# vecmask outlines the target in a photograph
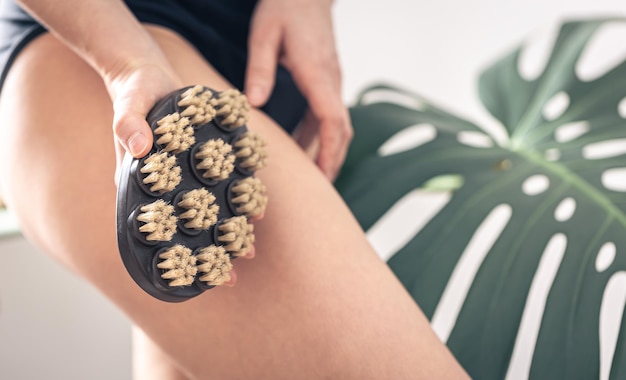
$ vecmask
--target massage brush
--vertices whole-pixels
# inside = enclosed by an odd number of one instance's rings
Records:
[[[229,281],[232,268],[231,260],[249,253],[254,242],[253,226],[248,219],[263,215],[267,201],[264,185],[254,175],[255,171],[265,166],[267,157],[263,140],[245,127],[250,109],[245,97],[236,90],[217,91],[201,86],[192,86],[173,92],[157,103],[148,114],[147,121],[153,131],[154,145],[146,156],[138,159],[126,154],[122,164],[117,197],[117,237],[119,250],[124,264],[132,278],[144,291],[163,301],[178,302],[192,298],[211,288]]]

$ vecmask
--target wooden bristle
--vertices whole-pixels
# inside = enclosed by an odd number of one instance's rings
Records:
[[[250,107],[245,96],[235,89],[230,89],[220,93],[218,96],[216,110],[217,108],[217,116],[221,125],[233,129],[245,125],[249,119]]]
[[[240,166],[243,168],[253,172],[257,170],[261,169],[267,165],[267,158],[268,156],[265,141],[257,133],[251,132],[245,132],[234,144],[236,157],[240,160]]]
[[[230,280],[231,276],[230,275],[233,266],[227,253],[224,247],[212,245],[211,246],[204,248],[196,255],[198,262],[197,268],[199,273],[199,280],[204,282],[208,285],[212,286],[221,285]]]
[[[182,117],[177,112],[164,117],[157,122],[157,128],[155,128],[154,132],[156,136],[156,143],[162,146],[166,146],[162,149],[167,152],[171,152],[177,154],[187,150],[195,143],[194,130],[190,124],[190,120],[186,117]]]
[[[233,197],[231,201],[237,206],[236,211],[249,217],[255,217],[264,214],[268,200],[266,193],[266,188],[260,180],[260,179],[253,177],[249,177],[239,181],[236,185],[232,187]]]
[[[176,157],[163,152],[159,153],[154,153],[144,160],[144,165],[140,168],[140,172],[147,175],[143,178],[143,183],[150,186],[150,191],[162,193],[172,191],[182,181],[181,169],[176,163]]]
[[[199,161],[196,166],[198,170],[202,171],[202,176],[207,179],[217,181],[227,179],[234,169],[234,163],[236,158],[232,153],[232,146],[221,139],[212,139],[203,144],[198,150],[195,155],[195,158]]]
[[[137,220],[144,223],[143,225],[139,227],[139,231],[143,233],[147,233],[146,240],[151,241],[170,241],[177,230],[176,226],[177,220],[176,216],[173,215],[174,211],[174,207],[162,200],[158,200],[150,204],[145,205],[140,208],[141,213],[137,216]]]
[[[197,272],[196,261],[197,261],[196,257],[192,255],[192,251],[188,248],[181,245],[176,245],[159,254],[159,258],[163,260],[157,264],[158,269],[166,270],[161,275],[162,279],[170,280],[168,284],[173,287],[178,286],[187,286],[192,284],[195,278]]]
[[[217,238],[219,242],[223,243],[225,250],[233,256],[237,257],[246,255],[251,249],[254,243],[253,225],[247,222],[247,218],[243,216],[232,217],[224,221],[218,228],[220,232]]]
[[[216,223],[219,210],[219,206],[215,202],[215,196],[205,188],[202,188],[189,191],[183,195],[183,199],[178,204],[178,206],[188,210],[178,216],[182,219],[189,220],[183,225],[187,228],[202,230],[206,230]]]
[[[213,97],[213,93],[209,90],[199,85],[197,85],[189,89],[182,94],[178,106],[184,108],[180,116],[188,117],[192,125],[202,125],[211,121],[215,116],[217,111],[215,107],[219,104],[219,100]]]

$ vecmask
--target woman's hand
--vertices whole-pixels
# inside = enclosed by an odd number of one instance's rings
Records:
[[[344,160],[353,133],[347,110],[341,101],[341,76],[334,41],[330,6],[333,1],[327,0],[261,0],[256,9],[252,22],[249,43],[249,60],[246,78],[246,93],[251,104],[258,107],[266,102],[273,88],[276,68],[278,61],[289,69],[297,85],[309,102],[310,111],[304,121],[303,129],[310,131],[319,130],[319,151],[317,155],[317,164],[329,179],[334,180]]]
[[[57,2],[41,0],[18,0],[20,4],[41,22],[52,33],[82,58],[102,77],[113,103],[114,113],[114,122],[113,126],[116,142],[118,169],[125,150],[137,158],[144,156],[152,145],[152,133],[144,118],[157,100],[180,87],[181,83],[159,47],[150,34],[132,14],[123,1],[94,1],[68,0]]]
[[[115,138],[116,156],[117,162],[115,178],[117,183],[124,152],[127,152],[136,158],[144,157],[151,149],[153,142],[152,132],[146,120],[146,116],[155,103],[169,93],[182,87],[181,81],[167,64],[160,65],[149,62],[145,63],[129,63],[122,65],[121,69],[102,75],[112,100],[114,113],[113,128]]]

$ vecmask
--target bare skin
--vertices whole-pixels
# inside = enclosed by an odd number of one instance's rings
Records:
[[[249,47],[249,60],[246,79],[246,92],[252,105],[260,106],[268,99],[278,60],[290,70],[298,86],[308,100],[310,108],[302,126],[304,134],[314,134],[318,143],[312,151],[312,155],[318,165],[328,178],[334,179],[344,160],[353,133],[347,112],[341,100],[341,75],[335,47],[331,18],[331,0],[272,0],[259,2],[252,20]]]
[[[185,380],[189,379],[175,364],[170,357],[166,354],[142,331],[137,327],[133,327],[132,336],[132,347],[133,359],[132,364],[133,380]]]
[[[144,116],[157,99],[180,86],[200,83],[219,90],[231,87],[187,43],[173,33],[153,26],[145,30],[120,2],[46,1],[23,1],[52,31],[29,44],[18,57],[6,80],[0,102],[0,176],[11,180],[1,188],[9,206],[17,213],[25,234],[53,257],[91,282],[124,311],[140,329],[137,346],[147,360],[137,359],[139,373],[142,366],[162,378],[240,379],[319,378],[464,378],[464,372],[432,332],[426,319],[386,266],[378,260],[352,216],[327,180],[342,161],[351,132],[346,132],[345,107],[314,101],[325,85],[311,86],[321,65],[306,69],[288,36],[297,35],[291,16],[272,20],[281,26],[278,40],[286,61],[311,103],[310,125],[318,125],[320,137],[319,170],[285,133],[260,112],[254,112],[248,127],[261,133],[269,143],[270,167],[259,173],[273,201],[263,220],[256,224],[256,260],[236,262],[240,280],[235,288],[219,288],[182,304],[167,304],[147,296],[131,281],[120,260],[115,241],[115,185],[113,180],[117,162],[126,151],[138,157],[146,153],[152,139]],[[275,13],[298,15],[291,7],[296,1],[264,0],[255,19],[255,30],[263,30],[263,18]],[[329,76],[332,92],[338,94],[338,72]],[[308,13],[320,16],[311,25],[323,25],[328,13]],[[313,7],[315,1],[299,0],[299,7]],[[250,71],[248,85],[263,77]],[[254,61],[271,66],[273,62],[255,57]],[[263,103],[262,93],[253,103]]]
[[[309,113],[303,124],[304,129],[311,131],[319,137],[319,149],[315,153],[317,165],[330,180],[334,179],[343,161],[353,133],[347,111],[341,100],[341,76],[333,36],[331,10],[332,0],[259,0],[252,19],[249,40],[249,56],[245,89],[253,106],[260,107],[266,102],[273,87],[277,62],[281,62],[290,70],[296,83],[309,102]],[[42,0],[17,0],[56,36],[80,56],[100,74],[114,103],[114,129],[118,145],[118,159],[125,150],[137,157],[144,155],[149,149],[152,137],[143,118],[155,100],[176,88],[180,81],[152,39],[143,29],[121,0],[102,2],[86,2],[79,0],[65,0],[61,2]]]
[[[239,278],[236,287],[216,289],[183,304],[167,304],[147,296],[133,283],[123,267],[116,248],[114,219],[115,187],[113,180],[115,157],[110,126],[114,117],[110,98],[99,74],[51,35],[45,35],[30,43],[18,58],[7,79],[0,102],[0,127],[3,138],[0,144],[0,175],[11,180],[1,189],[10,207],[17,212],[25,234],[45,251],[96,286],[134,321],[189,378],[214,379],[263,379],[332,378],[351,379],[466,378],[466,374],[432,332],[424,316],[387,267],[375,255],[354,218],[323,175],[286,134],[261,113],[254,111],[249,126],[269,142],[270,166],[259,173],[267,187],[272,202],[263,220],[256,223],[257,243],[255,260],[235,262]],[[184,85],[201,83],[219,90],[230,86],[184,41],[171,32],[151,27],[152,34]]]

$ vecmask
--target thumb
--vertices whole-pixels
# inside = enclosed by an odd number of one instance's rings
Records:
[[[152,133],[150,127],[145,119],[151,107],[151,101],[144,102],[136,100],[138,98],[128,97],[120,97],[113,103],[114,113],[113,129],[116,139],[128,153],[130,153],[133,157],[138,158],[145,156],[149,151],[153,143]],[[134,101],[129,101],[129,99],[135,99]]]

